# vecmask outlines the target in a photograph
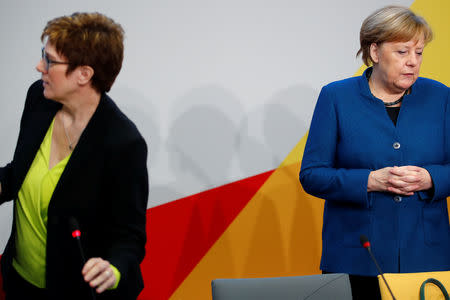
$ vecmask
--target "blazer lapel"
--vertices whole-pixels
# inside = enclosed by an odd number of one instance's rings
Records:
[[[52,210],[57,208],[61,212],[66,209],[70,210],[69,203],[72,205],[78,202],[75,198],[74,201],[61,201],[64,199],[70,199],[82,193],[83,186],[81,184],[84,174],[89,171],[89,166],[94,162],[99,163],[96,157],[101,149],[98,149],[103,145],[99,141],[104,134],[105,126],[103,121],[107,103],[106,102],[108,101],[103,95],[97,108],[80,137],[78,142],[56,186],[49,205],[48,214],[50,215]]]
[[[14,190],[19,191],[24,180],[40,146],[49,127],[56,113],[61,106],[59,103],[46,99],[43,96],[36,101],[47,101],[40,104],[39,108],[28,113],[27,118],[22,123],[21,133],[23,136],[18,138],[18,143],[14,157],[15,162],[17,163],[16,167],[17,174],[20,174],[16,183],[18,185]]]

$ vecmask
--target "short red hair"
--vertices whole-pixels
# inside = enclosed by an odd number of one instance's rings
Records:
[[[93,88],[99,92],[108,92],[120,71],[122,65],[124,49],[123,41],[124,37],[124,31],[120,24],[100,13],[75,13],[71,15],[59,17],[49,21],[43,31],[41,38],[43,42],[46,38],[50,44],[54,46],[57,52],[68,60],[69,64],[67,72],[68,74],[79,66],[89,66],[93,68],[94,72],[91,82]]]

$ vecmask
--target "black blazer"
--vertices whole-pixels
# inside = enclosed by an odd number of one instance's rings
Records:
[[[77,246],[72,237],[68,219],[72,216],[78,220],[82,234],[81,238],[86,257],[102,257],[120,270],[121,278],[118,288],[98,295],[97,299],[136,299],[143,287],[143,283],[139,264],[144,259],[146,238],[145,227],[148,196],[147,149],[146,143],[133,123],[126,117],[106,94],[102,94],[99,105],[81,136],[52,195],[48,209],[46,264],[46,285],[53,299],[88,299],[88,287],[81,277],[82,262]],[[2,185],[0,203],[17,199],[18,192],[45,135],[57,111],[61,108],[61,104],[44,98],[42,81],[38,80],[29,88],[20,125],[20,133],[12,162],[0,169],[0,181]],[[2,270],[5,290],[8,290],[8,275],[11,270],[14,253],[15,227],[13,223],[12,232],[2,258]]]

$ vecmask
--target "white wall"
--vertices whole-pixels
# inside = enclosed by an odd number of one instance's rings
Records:
[[[307,131],[315,102],[321,86],[329,82],[353,75],[361,65],[361,60],[354,58],[359,44],[359,28],[364,18],[374,10],[388,4],[412,5],[413,0],[348,0],[344,1],[322,0],[311,1],[299,0],[192,0],[116,1],[96,0],[59,1],[3,0],[0,4],[0,68],[0,165],[6,164],[12,157],[17,136],[19,122],[27,88],[39,75],[34,68],[40,58],[40,33],[49,19],[76,11],[101,11],[122,24],[126,32],[125,58],[123,68],[110,94],[118,104],[138,126],[149,145],[150,196],[149,207],[157,205],[276,168]],[[9,234],[11,219],[11,204],[4,204],[0,209],[0,250]]]

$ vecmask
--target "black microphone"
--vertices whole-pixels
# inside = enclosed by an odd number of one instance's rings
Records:
[[[393,294],[393,293],[390,288],[390,287],[387,282],[380,267],[371,250],[370,243],[368,239],[365,235],[360,235],[360,242],[363,247],[368,251],[372,260],[375,264],[378,271],[387,287],[393,299],[393,300],[397,300],[396,299]]]
[[[79,251],[82,261],[83,266],[86,262],[83,249],[81,243],[81,238],[80,240],[81,235],[81,231],[80,231],[78,222],[77,221],[74,217],[70,217],[69,220],[72,236],[77,242],[77,243],[79,250]]]
[[[78,221],[73,217],[69,217],[69,224],[71,228],[72,237],[77,241],[77,243],[82,261],[83,266],[85,265],[86,261],[83,249],[81,243],[81,238],[80,240],[81,234],[81,230],[80,232]],[[96,299],[95,293],[93,288],[89,286],[91,297],[94,300]]]

